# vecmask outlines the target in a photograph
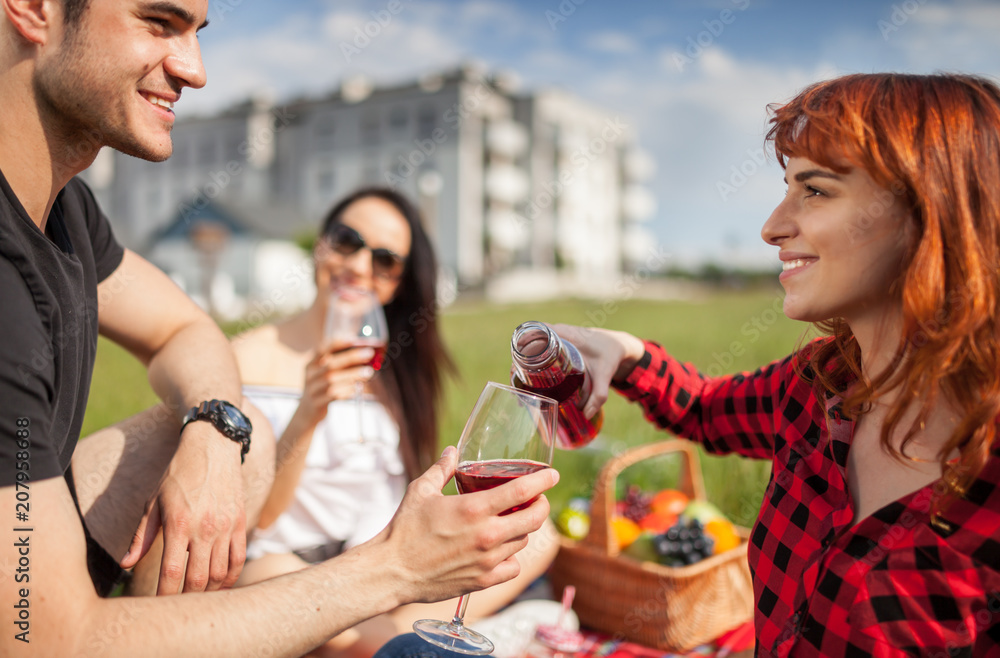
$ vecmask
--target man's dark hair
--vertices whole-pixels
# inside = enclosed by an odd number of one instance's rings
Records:
[[[77,27],[84,12],[89,4],[90,0],[63,0],[64,16],[64,22],[67,27],[71,29]]]

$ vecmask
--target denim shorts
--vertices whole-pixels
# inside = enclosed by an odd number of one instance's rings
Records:
[[[373,658],[460,658],[464,655],[432,645],[413,633],[396,636],[377,651]]]

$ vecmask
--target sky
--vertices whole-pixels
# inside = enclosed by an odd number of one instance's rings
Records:
[[[777,267],[776,249],[761,241],[759,229],[785,192],[780,167],[763,150],[768,104],[786,101],[811,82],[853,72],[967,72],[1000,79],[1000,0],[360,0],[209,0],[209,26],[199,35],[209,83],[203,90],[187,90],[177,109],[179,117],[215,111],[258,93],[279,101],[332,91],[346,78],[361,75],[387,85],[475,60],[489,70],[515,73],[523,90],[559,87],[628,124],[636,143],[657,165],[646,185],[656,200],[656,210],[646,227],[677,266],[703,262]]]

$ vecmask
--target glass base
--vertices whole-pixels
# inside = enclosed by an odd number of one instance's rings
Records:
[[[435,645],[455,652],[470,655],[484,655],[492,653],[495,647],[491,641],[480,633],[470,630],[462,625],[438,620],[425,619],[417,621],[413,624],[413,629],[418,636]]]

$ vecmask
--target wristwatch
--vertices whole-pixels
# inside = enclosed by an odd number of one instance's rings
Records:
[[[252,425],[250,420],[234,405],[228,402],[215,399],[203,402],[199,405],[190,409],[185,416],[182,423],[181,433],[190,422],[201,420],[210,421],[216,429],[228,438],[241,444],[241,463],[245,462],[245,455],[249,452],[251,440]]]

